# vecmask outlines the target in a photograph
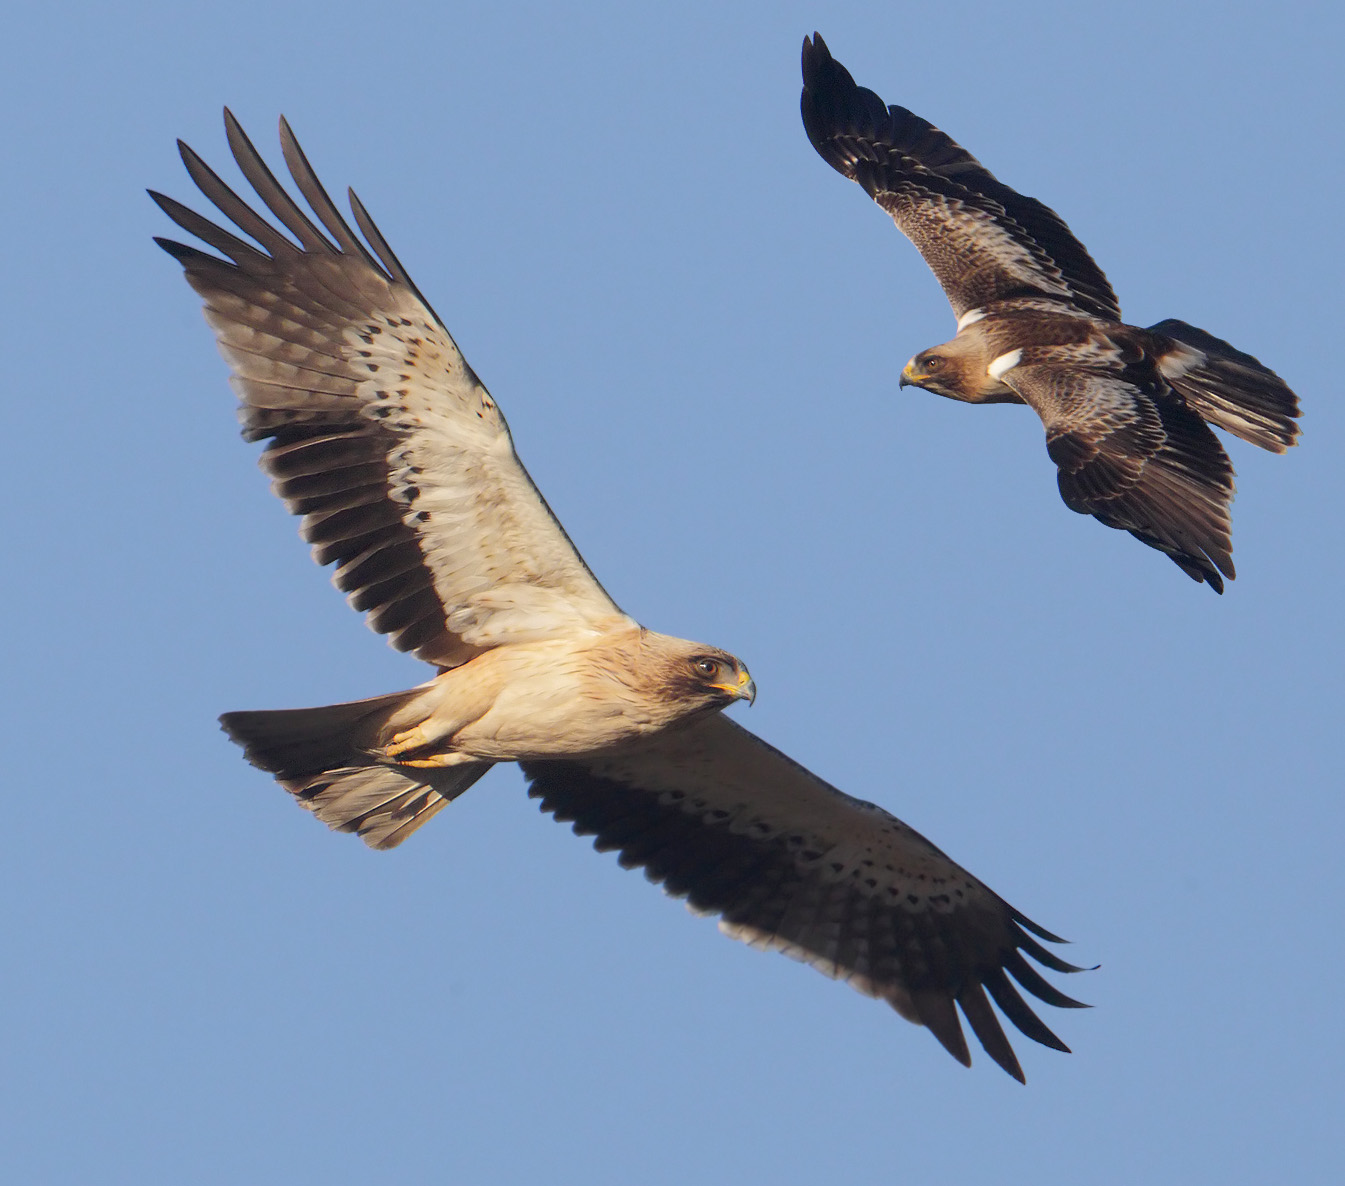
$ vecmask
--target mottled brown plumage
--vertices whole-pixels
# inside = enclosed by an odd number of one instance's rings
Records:
[[[281,139],[292,176],[321,228],[287,195],[228,113],[228,137],[243,175],[293,240],[246,205],[184,145],[182,156],[201,190],[260,250],[169,198],[154,196],[169,216],[224,257],[171,241],[159,241],[184,267],[231,366],[247,439],[267,442],[261,460],[320,563],[336,565],[334,580],[374,628],[435,667],[432,680],[408,691],[322,708],[225,714],[222,724],[250,758],[325,822],[382,849],[397,845],[500,761],[520,761],[544,809],[570,821],[699,910],[723,913],[726,934],[809,961],[929,1027],[956,1059],[970,1062],[958,1009],[994,1060],[1020,1080],[1023,1073],[988,999],[1028,1038],[1065,1050],[1012,984],[1054,1006],[1076,1005],[1035,972],[1025,955],[1056,971],[1075,971],[1032,937],[1058,943],[907,826],[874,805],[845,796],[718,713],[727,703],[755,695],[746,668],[726,651],[644,630],[613,603],[587,568],[515,456],[504,417],[353,195],[352,207],[367,247],[338,214],[282,120]]]
[[[1026,403],[1041,416],[1065,503],[1164,552],[1189,575],[1222,593],[1224,577],[1233,578],[1229,510],[1234,491],[1232,467],[1209,424],[1277,453],[1297,442],[1298,399],[1271,370],[1218,338],[1172,318],[1145,329],[1126,325],[1106,277],[1056,213],[999,182],[976,159],[927,121],[857,85],[817,35],[804,41],[802,115],[808,137],[824,160],[865,189],[916,246],[940,282],[959,321],[955,339],[917,354],[902,371],[902,382],[966,403]]]

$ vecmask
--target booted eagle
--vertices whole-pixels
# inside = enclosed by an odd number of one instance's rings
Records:
[[[181,142],[181,157],[200,190],[253,244],[164,195],[151,195],[169,217],[220,255],[168,240],[157,240],[185,269],[233,373],[246,440],[267,442],[260,461],[314,552],[371,627],[436,668],[434,679],[408,691],[322,708],[224,714],[221,723],[249,758],[324,822],[383,850],[397,845],[500,761],[519,761],[541,807],[702,913],[719,914],[726,935],[803,960],[925,1025],[959,1062],[971,1062],[958,1008],[992,1059],[1020,1081],[1024,1076],[989,1000],[1024,1034],[1054,1049],[1068,1049],[1037,1017],[1012,983],[1055,1007],[1078,1005],[1042,978],[1025,957],[1058,972],[1078,971],[1036,941],[1057,942],[886,810],[841,793],[723,716],[719,709],[756,691],[742,662],[720,649],[647,631],[618,608],[589,571],[517,458],[504,417],[353,193],[349,197],[360,240],[325,192],[283,118],[279,130],[288,169],[317,222],[288,195],[227,110],[227,136],[241,172],[283,230],[251,208]]]
[[[801,112],[808,138],[824,160],[867,192],[916,246],[943,288],[958,319],[955,339],[917,354],[904,367],[899,382],[967,403],[1025,403],[1041,416],[1064,503],[1165,553],[1188,575],[1222,593],[1224,578],[1233,579],[1229,509],[1234,490],[1233,469],[1210,424],[1278,454],[1297,442],[1299,407],[1294,393],[1257,359],[1182,321],[1169,319],[1143,329],[1121,323],[1118,303],[1103,272],[1054,211],[1002,184],[971,155],[927,121],[859,86],[816,34],[803,42]]]

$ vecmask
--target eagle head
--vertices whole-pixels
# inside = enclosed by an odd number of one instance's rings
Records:
[[[969,390],[964,380],[962,360],[942,347],[934,347],[916,354],[903,368],[899,381],[899,387],[915,386],[945,397],[964,402],[975,402],[975,394]]]
[[[756,689],[748,669],[740,659],[720,649],[701,646],[698,651],[689,655],[686,660],[687,692],[692,697],[701,696],[722,706],[737,700],[746,700],[751,704],[755,701]]]
[[[643,659],[637,664],[652,687],[659,687],[670,706],[678,705],[676,716],[708,709],[720,709],[737,700],[755,701],[756,686],[745,664],[735,656],[717,647],[645,631],[642,638]]]
[[[986,321],[977,321],[962,330],[950,341],[923,351],[913,357],[901,371],[900,386],[917,386],[946,398],[969,403],[1022,403],[1021,398],[1002,381],[1002,375],[1023,355],[1021,350],[1006,353],[983,332]],[[1010,364],[1001,368],[1001,361]]]
[[[606,640],[598,645],[601,656],[598,664],[604,677],[604,696],[613,695],[612,683],[624,689],[615,698],[640,706],[638,715],[660,728],[724,708],[738,700],[755,701],[756,687],[745,664],[729,652],[701,642],[694,642],[637,627],[638,639]]]

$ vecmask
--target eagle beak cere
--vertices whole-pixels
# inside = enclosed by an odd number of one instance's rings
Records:
[[[755,684],[750,675],[745,669],[739,669],[736,685],[729,683],[713,685],[736,699],[748,700],[749,705],[755,702],[756,690]]]
[[[901,373],[899,380],[899,389],[909,385],[917,385],[916,376],[914,372],[914,358],[906,364]]]

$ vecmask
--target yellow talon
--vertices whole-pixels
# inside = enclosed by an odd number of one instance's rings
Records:
[[[429,740],[425,735],[421,726],[417,726],[411,729],[394,735],[388,745],[384,747],[384,754],[390,758],[395,758],[400,754],[417,749],[429,744]]]
[[[393,735],[387,744],[376,752],[376,757],[402,766],[424,768],[441,768],[459,764],[470,759],[452,749],[441,735],[428,735],[425,729],[425,721],[421,724]],[[419,753],[414,757],[406,756]]]

